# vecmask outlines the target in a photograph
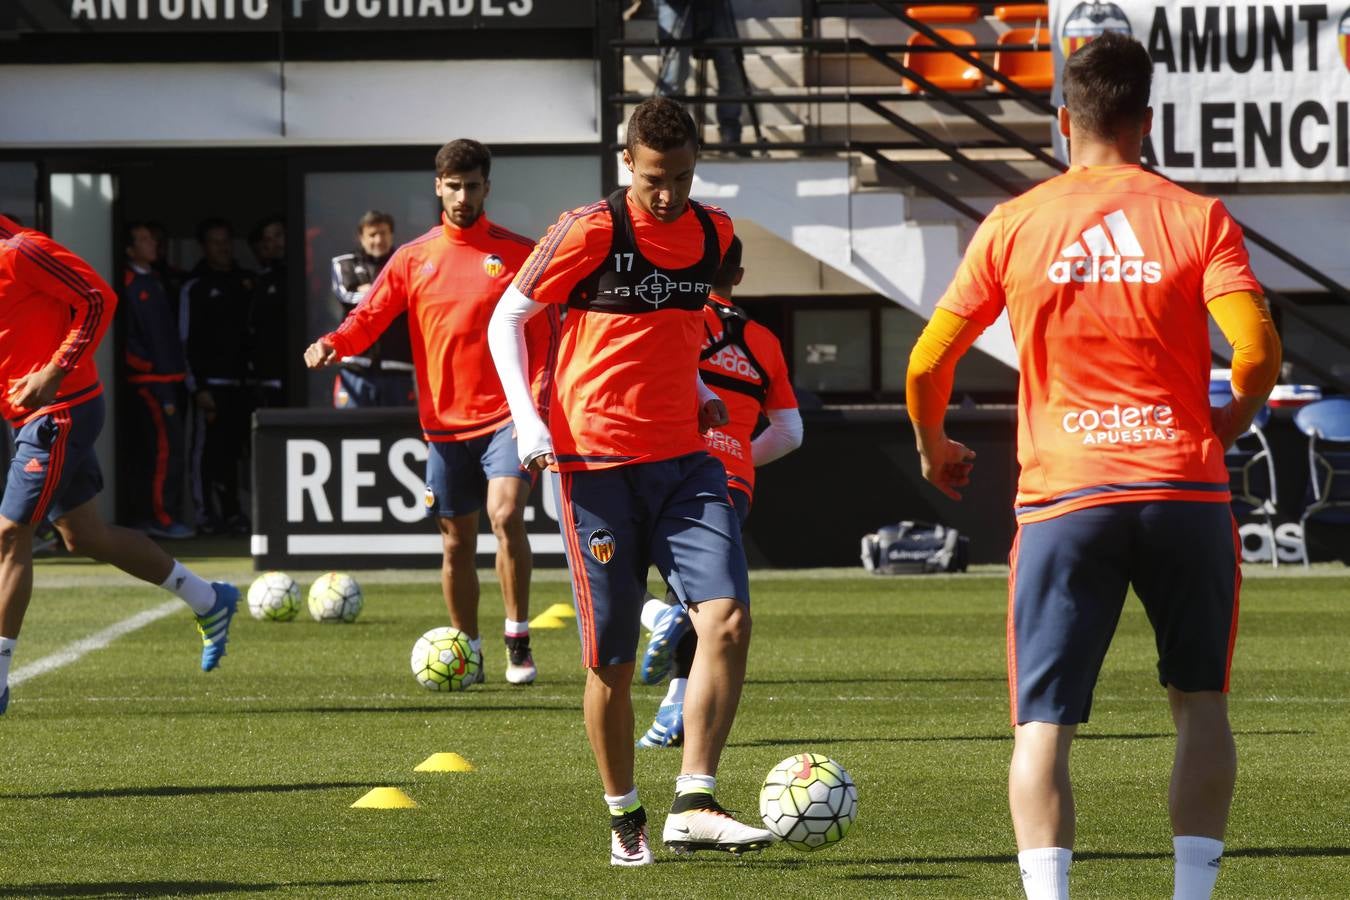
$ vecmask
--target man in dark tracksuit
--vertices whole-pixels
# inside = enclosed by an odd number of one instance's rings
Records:
[[[257,278],[235,262],[232,227],[222,219],[209,219],[197,229],[204,256],[189,275],[180,295],[180,328],[186,348],[188,367],[187,385],[195,404],[192,446],[192,480],[200,530],[247,534],[250,526],[241,508],[239,468],[247,462],[250,422],[255,403],[252,386],[250,319]]]
[[[415,406],[412,353],[406,313],[399,315],[363,355],[346,357],[334,381],[333,404],[335,408]],[[394,220],[389,214],[371,209],[361,217],[357,232],[359,246],[356,251],[334,257],[332,261],[333,292],[346,316],[362,301],[392,255]]]
[[[186,364],[175,308],[155,267],[159,245],[151,229],[145,223],[133,223],[126,228],[124,247],[127,265],[123,279],[120,308],[125,323],[125,370],[134,418],[133,480],[129,491],[135,524],[156,538],[184,538],[194,536],[195,530],[182,522],[186,404]]]
[[[287,273],[285,254],[285,220],[278,216],[272,216],[259,222],[250,232],[249,244],[259,265],[257,285],[250,316],[250,329],[255,393],[259,407],[286,406],[287,371],[292,353],[289,340],[289,311]]]

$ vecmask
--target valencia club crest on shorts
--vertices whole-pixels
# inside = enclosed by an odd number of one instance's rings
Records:
[[[483,261],[483,267],[486,274],[490,277],[494,278],[499,276],[504,272],[505,268],[503,260],[498,256],[494,254],[488,254]]]
[[[601,564],[606,564],[613,558],[615,550],[615,539],[612,533],[606,529],[599,529],[591,533],[588,540],[589,549],[593,557]]]

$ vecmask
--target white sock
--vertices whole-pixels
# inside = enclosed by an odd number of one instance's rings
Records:
[[[691,793],[702,792],[710,794],[715,793],[716,779],[714,775],[682,774],[676,778],[676,796]]]
[[[8,675],[13,653],[17,643],[17,638],[8,638],[0,637],[0,693],[2,693],[7,684]]]
[[[1072,849],[1049,847],[1019,852],[1018,859],[1024,891],[1028,900],[1069,900],[1068,874],[1072,856]]]
[[[1210,900],[1219,872],[1224,845],[1222,841],[1200,836],[1175,836],[1173,840],[1175,856],[1175,877],[1174,900]]]
[[[635,810],[639,805],[637,788],[633,787],[630,791],[623,795],[616,796],[604,795],[604,799],[612,815],[620,815]]]
[[[517,621],[506,618],[504,631],[507,638],[525,637],[529,636],[529,621]]]
[[[209,612],[216,602],[215,592],[211,584],[189,570],[180,562],[175,559],[173,569],[161,587],[173,593],[185,601],[195,614],[203,615]]]
[[[682,703],[683,701],[688,680],[687,678],[672,678],[666,696],[662,702],[662,706],[675,703]]]
[[[640,618],[642,624],[649,632],[655,629],[657,617],[669,607],[663,600],[647,594],[648,599],[643,606]]]
[[[481,655],[481,648],[482,640],[480,636],[479,638],[473,638],[469,641],[472,651],[477,654]]]

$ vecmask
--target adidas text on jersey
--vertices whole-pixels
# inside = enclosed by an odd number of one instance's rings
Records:
[[[1162,265],[1160,261],[1144,259],[1145,254],[1122,208],[1104,216],[1104,224],[1095,225],[1082,233],[1082,238],[1062,250],[1059,259],[1051,264],[1048,271],[1049,280],[1055,284],[1080,283],[1136,283],[1155,284],[1162,280]]]

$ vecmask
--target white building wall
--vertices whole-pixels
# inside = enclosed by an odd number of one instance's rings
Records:
[[[5,66],[0,83],[0,147],[232,146],[441,144],[448,134],[470,133],[487,143],[592,142],[599,138],[595,66],[590,60],[456,60],[450,61],[306,62],[225,63]]]
[[[925,318],[929,317],[957,267],[963,248],[955,224],[922,224],[907,220],[905,196],[898,192],[853,193],[847,159],[734,162],[703,161],[698,168],[692,195],[725,208],[735,218],[750,219],[832,267]],[[976,347],[1016,369],[1016,353],[1004,315],[977,340]]]

